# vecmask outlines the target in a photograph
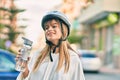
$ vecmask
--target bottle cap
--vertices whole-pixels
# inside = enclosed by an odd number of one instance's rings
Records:
[[[27,45],[32,46],[33,41],[31,41],[28,39],[24,37],[21,38],[24,40],[24,44]]]

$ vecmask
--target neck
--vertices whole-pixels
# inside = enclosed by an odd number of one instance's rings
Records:
[[[59,51],[59,47],[56,47],[55,53],[58,53]],[[51,50],[53,53],[53,49],[54,51],[55,46],[52,46]]]
[[[58,45],[59,41],[52,41],[53,45],[53,47],[57,45]]]

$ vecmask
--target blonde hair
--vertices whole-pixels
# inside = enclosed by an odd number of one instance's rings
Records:
[[[68,72],[70,64],[70,58],[69,49],[73,50],[74,51],[71,47],[69,43],[67,42],[69,41],[64,40],[66,41],[62,41],[59,47],[59,59],[56,71],[59,71],[63,65],[64,61],[65,63],[65,67],[64,72]],[[38,68],[42,62],[45,58],[45,57],[49,55],[50,49],[50,47],[47,43],[46,45],[40,53],[41,53],[36,60],[33,70],[34,71],[38,70]],[[62,39],[66,38],[68,33],[68,30],[66,25],[62,23],[62,25],[63,33],[61,34],[63,34]]]

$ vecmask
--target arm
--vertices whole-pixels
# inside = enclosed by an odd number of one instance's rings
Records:
[[[29,75],[29,70],[27,65],[26,63],[26,68],[24,72],[20,72],[20,73],[17,78],[16,80],[29,80],[27,78]]]
[[[31,75],[31,71],[38,56],[40,52],[41,51],[39,51],[34,53],[30,56],[32,57],[28,59],[31,59],[29,60],[27,65],[26,66],[26,70],[24,72],[20,72],[20,73],[17,78],[17,80],[29,80],[29,78]]]
[[[30,59],[30,57],[28,57],[28,60],[24,63],[25,71],[24,72],[20,72],[20,74],[18,76],[17,80],[23,80],[22,79],[22,78],[26,78],[28,76],[29,72],[28,66],[28,62]],[[18,53],[15,59],[16,61],[16,63],[21,56],[21,53]],[[20,78],[21,78],[21,79],[20,79]]]
[[[24,79],[25,78],[28,76],[29,73],[28,66],[25,71],[22,73]]]
[[[85,80],[85,79],[82,66],[80,59],[76,60],[74,72],[72,80]]]

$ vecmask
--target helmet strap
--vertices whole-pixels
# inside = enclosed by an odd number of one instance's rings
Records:
[[[52,59],[51,51],[52,45],[54,45],[50,40],[49,42],[46,38],[46,43],[50,46],[50,50],[49,54],[51,62],[53,62],[53,57]],[[59,41],[57,45],[56,44],[52,52],[55,53],[57,47],[59,47],[62,41],[60,38]]]
[[[51,47],[50,45],[50,49],[49,56],[52,63],[53,61],[53,60],[51,52]]]
[[[62,41],[60,38],[58,44],[54,47],[53,52],[54,54],[55,52],[57,47],[59,47]]]
[[[53,62],[53,59],[51,53],[51,48],[53,44],[53,43],[49,41],[46,39],[46,43],[50,46],[50,50],[49,55],[51,62]]]

